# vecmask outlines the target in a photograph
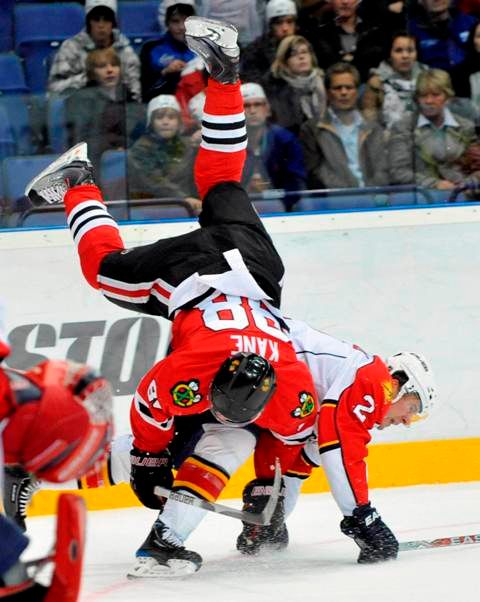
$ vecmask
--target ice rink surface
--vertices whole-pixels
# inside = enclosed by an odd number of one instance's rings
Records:
[[[205,562],[199,572],[181,580],[127,580],[125,575],[132,562],[136,547],[143,542],[156,515],[154,511],[139,508],[88,513],[88,539],[81,602],[287,602],[455,602],[479,601],[480,544],[402,552],[397,561],[366,566],[356,564],[357,546],[340,533],[338,526],[341,516],[329,494],[302,495],[299,504],[288,522],[291,545],[283,552],[253,558],[243,557],[234,549],[240,523],[233,519],[209,513],[188,541],[187,547],[201,553]],[[376,490],[371,491],[371,500],[400,541],[404,541],[480,533],[480,482],[471,483]],[[26,556],[35,557],[47,551],[53,539],[53,521],[50,517],[30,518],[29,531],[33,541]],[[228,503],[240,507],[239,500]]]

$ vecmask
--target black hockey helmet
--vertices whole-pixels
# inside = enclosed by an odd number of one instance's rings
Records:
[[[276,382],[274,369],[267,360],[257,354],[241,352],[226,359],[213,379],[210,392],[210,396],[212,404],[212,413],[219,422],[236,426],[243,426],[252,422],[259,416],[275,390]]]

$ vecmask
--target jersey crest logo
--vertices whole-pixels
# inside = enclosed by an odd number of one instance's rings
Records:
[[[388,380],[390,381],[383,381],[382,386],[384,394],[385,403],[392,403],[394,395],[393,394],[393,385],[392,381]]]
[[[315,403],[314,398],[311,393],[304,391],[299,394],[299,406],[294,409],[291,413],[291,416],[295,418],[300,418],[302,419],[312,414],[315,408]]]
[[[202,396],[199,392],[199,380],[191,380],[187,382],[180,382],[174,385],[170,391],[174,404],[183,408],[188,408],[198,403],[202,400]]]

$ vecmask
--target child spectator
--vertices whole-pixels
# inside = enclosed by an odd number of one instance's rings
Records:
[[[133,96],[126,85],[122,83],[122,70],[119,56],[113,48],[109,48],[93,50],[87,57],[86,66],[87,86],[73,93],[66,101],[67,124],[72,144],[84,141],[88,142],[89,154],[95,169],[99,173],[101,154],[108,150],[119,150],[126,149],[136,129],[143,119],[143,109],[141,104],[135,101]]]
[[[279,46],[269,74],[265,78],[263,84],[272,109],[273,121],[283,127],[287,128],[297,135],[301,125],[309,119],[319,119],[324,113],[326,106],[326,94],[323,79],[323,73],[318,67],[317,62],[310,43],[303,36],[293,35],[283,39]]]
[[[266,7],[266,18],[268,31],[250,44],[245,49],[242,53],[241,66],[241,80],[260,83],[262,79],[268,72],[275,58],[279,43],[286,37],[295,34],[297,30],[297,8],[294,0],[270,0]]]
[[[159,39],[144,44],[141,51],[141,61],[142,67],[141,71],[142,93],[143,99],[146,103],[159,94],[175,94],[183,70],[189,61],[197,57],[187,46],[185,42],[185,19],[190,16],[195,15],[194,0],[183,0],[183,2],[168,2],[165,17],[165,24],[167,31]]]
[[[147,132],[138,139],[128,153],[129,182],[130,198],[155,198],[174,197],[184,199],[196,210],[201,206],[193,179],[193,166],[197,148],[188,138],[182,137],[181,108],[174,95],[159,95],[150,101],[147,108]]]
[[[87,55],[91,50],[113,47],[120,58],[122,66],[122,80],[135,100],[140,100],[140,62],[128,39],[116,28],[117,0],[85,0],[86,28],[74,36],[64,41],[55,56],[50,70],[48,82],[48,92],[53,93],[68,94],[87,85],[86,61]]]
[[[290,131],[277,125],[269,124],[270,107],[263,88],[257,83],[247,83],[240,86],[243,97],[248,139],[247,155],[242,177],[242,185],[251,193],[258,193],[268,189],[277,189],[289,192],[304,190],[306,186],[306,174],[303,159],[303,152],[298,140]],[[299,197],[290,194],[285,201],[286,208],[290,209]]]
[[[414,107],[414,96],[416,80],[420,73],[428,68],[417,61],[416,39],[405,31],[394,34],[392,38],[389,53],[389,58],[381,63],[378,68],[372,70],[362,98],[362,111],[364,116],[370,119],[379,119],[386,128],[390,129],[393,123],[404,116],[407,111],[412,111]]]

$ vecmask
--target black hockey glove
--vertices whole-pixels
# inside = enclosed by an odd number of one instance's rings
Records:
[[[173,482],[171,454],[166,450],[162,452],[155,453],[145,452],[133,447],[130,453],[131,467],[130,483],[133,490],[140,501],[145,506],[152,509],[162,510],[165,502],[163,498],[157,497],[154,493],[154,487],[158,485],[166,488],[171,489]]]
[[[341,521],[340,526],[341,531],[349,537],[353,538],[361,550],[358,559],[358,563],[373,563],[386,560],[395,559],[398,554],[399,544],[393,533],[383,521],[375,509],[370,503],[357,507],[353,512],[353,516],[347,516]]]

